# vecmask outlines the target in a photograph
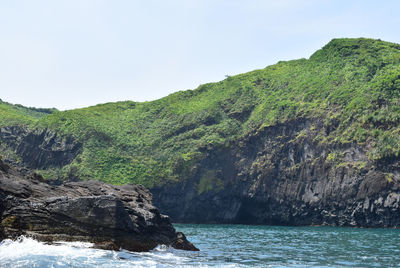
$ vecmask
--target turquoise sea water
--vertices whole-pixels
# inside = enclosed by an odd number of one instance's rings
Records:
[[[89,244],[83,243],[64,243],[57,245],[47,245],[28,238],[22,238],[18,241],[3,241],[0,246],[0,267],[200,267],[346,267],[400,267],[400,230],[388,229],[368,229],[321,227],[287,227],[265,226],[227,225],[201,225],[175,224],[176,229],[185,233],[189,240],[202,250],[198,252],[189,252],[177,250],[162,246],[149,253],[133,253],[125,251],[117,252],[91,249]]]

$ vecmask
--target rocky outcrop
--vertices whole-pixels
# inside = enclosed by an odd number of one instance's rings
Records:
[[[26,126],[12,126],[10,127],[4,127],[0,128],[0,139],[4,145],[18,155],[19,161],[14,161],[13,164],[21,165],[30,169],[46,169],[50,167],[61,167],[70,163],[82,149],[82,144],[74,140],[74,138],[70,136],[62,136],[53,131],[46,129],[30,129]]]
[[[140,185],[113,186],[96,181],[69,182],[58,186],[47,184],[40,176],[35,174],[25,177],[0,161],[0,214],[1,218],[0,229],[0,239],[15,238],[21,235],[31,236],[39,240],[51,242],[60,241],[83,241],[95,243],[96,247],[117,250],[121,248],[133,251],[148,251],[160,244],[170,245],[177,249],[192,250],[198,250],[185,237],[182,233],[177,233],[171,224],[168,216],[162,215],[157,208],[152,205],[152,197],[148,190]]]
[[[335,122],[328,124],[321,119],[299,119],[267,127],[231,142],[229,147],[208,147],[204,149],[204,156],[200,162],[193,163],[191,175],[180,181],[151,188],[155,205],[176,222],[205,223],[234,223],[288,225],[319,225],[377,227],[400,227],[400,158],[390,158],[372,162],[367,154],[369,144],[342,143],[326,142],[326,138],[337,127]],[[51,131],[43,130],[29,131],[21,127],[2,128],[0,133],[3,143],[17,151],[28,165],[45,168],[70,163],[82,146],[71,138],[61,137]],[[54,190],[53,195],[61,198],[39,203],[52,209],[50,213],[83,219],[69,206],[95,206],[114,211],[121,210],[118,201],[101,195],[115,194],[125,187],[107,188],[106,194],[98,190],[77,195],[71,191],[66,196],[57,192],[66,187],[84,189],[87,182],[70,182]],[[117,198],[128,208],[129,203]],[[98,182],[90,182],[93,188]],[[97,196],[95,199],[81,196]],[[75,215],[66,215],[66,211],[69,211]],[[91,231],[85,229],[83,233]]]
[[[366,154],[368,144],[361,145],[352,143],[340,144],[323,142],[331,130],[335,128],[335,124],[327,125],[319,119],[299,119],[287,123],[271,126],[250,134],[234,143],[228,148],[211,148],[202,162],[196,164],[197,171],[194,176],[183,181],[150,189],[153,193],[156,205],[176,222],[233,223],[286,225],[319,225],[377,227],[400,227],[400,159],[382,159],[378,162],[371,161]]]

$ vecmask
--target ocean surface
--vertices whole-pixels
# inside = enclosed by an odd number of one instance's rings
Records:
[[[0,245],[0,267],[400,267],[400,230],[390,229],[367,229],[324,227],[287,227],[265,226],[227,225],[202,225],[176,224],[174,228],[185,233],[189,240],[193,242],[201,251],[197,252],[189,252],[172,249],[161,245],[150,253],[134,253],[126,251],[119,252],[91,249],[89,243],[61,243],[57,245],[49,245],[27,238],[22,237],[17,241],[4,240]]]

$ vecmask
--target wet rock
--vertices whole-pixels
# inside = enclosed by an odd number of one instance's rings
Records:
[[[185,235],[181,232],[177,232],[176,238],[173,243],[172,246],[177,249],[187,250],[196,251],[198,250],[195,246],[186,239]]]
[[[0,221],[0,239],[15,238],[21,235],[27,235],[42,241],[52,242],[61,241],[77,241],[92,242],[99,248],[115,250],[121,248],[133,251],[148,251],[160,244],[170,245],[176,248],[186,250],[199,250],[190,243],[182,233],[177,233],[171,224],[169,217],[161,214],[152,204],[152,197],[149,191],[140,185],[113,186],[96,181],[69,182],[61,185],[49,185],[37,175],[24,176],[0,161]]]

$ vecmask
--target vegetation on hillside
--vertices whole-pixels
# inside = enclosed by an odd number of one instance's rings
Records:
[[[69,165],[60,170],[49,170],[46,174],[64,176],[71,172],[82,178],[93,178],[117,184],[134,182],[150,186],[170,180],[180,180],[190,175],[196,163],[204,157],[204,151],[213,148],[225,148],[245,135],[256,132],[266,127],[300,118],[321,118],[327,126],[335,125],[334,131],[321,138],[321,143],[332,144],[358,143],[368,149],[368,156],[372,161],[400,156],[400,45],[377,40],[361,39],[335,39],[314,54],[310,58],[277,63],[264,69],[230,77],[220,82],[202,85],[197,89],[178,92],[155,101],[139,103],[129,101],[97,105],[92,107],[61,112],[52,110],[48,112],[0,103],[0,125],[24,124],[32,127],[49,128],[66,135],[72,135],[84,144],[82,153]]]
[[[28,124],[36,122],[40,118],[47,115],[57,111],[57,109],[53,108],[52,109],[42,108],[25,107],[19,104],[14,105],[6,102],[3,102],[0,98],[0,126],[9,126],[21,124]]]

